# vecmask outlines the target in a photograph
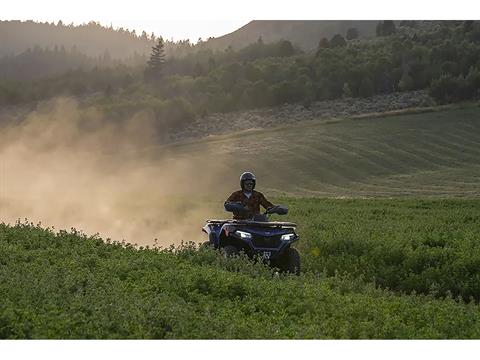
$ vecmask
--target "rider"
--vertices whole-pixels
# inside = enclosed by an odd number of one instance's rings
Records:
[[[241,190],[232,193],[225,202],[225,206],[229,203],[241,203],[246,208],[244,212],[234,211],[233,214],[233,219],[241,220],[252,219],[255,215],[260,214],[260,205],[262,205],[266,210],[274,206],[272,203],[267,200],[263,194],[254,190],[256,182],[256,178],[254,174],[250,172],[243,172],[240,178],[240,182]]]

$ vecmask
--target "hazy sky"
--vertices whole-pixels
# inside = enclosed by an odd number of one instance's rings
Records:
[[[189,39],[194,43],[200,38],[216,37],[227,34],[244,25],[254,18],[253,8],[260,9],[253,0],[242,0],[241,5],[237,10],[229,1],[209,0],[196,1],[176,0],[166,2],[142,0],[127,1],[83,0],[79,1],[51,0],[36,1],[28,0],[17,0],[13,2],[2,3],[0,14],[0,20],[28,20],[58,22],[79,24],[95,21],[107,26],[112,24],[114,28],[122,27],[134,30],[140,34],[144,29],[148,34],[152,32],[165,38],[174,40]]]
[[[203,20],[199,19],[187,20],[138,20],[120,19],[111,21],[99,21],[104,25],[108,25],[112,24],[113,28],[122,27],[127,28],[131,30],[135,29],[138,35],[144,30],[150,35],[153,31],[157,36],[160,35],[165,39],[181,40],[182,39],[188,39],[195,44],[200,36],[204,41],[209,37],[216,37],[224,35],[234,31],[246,24],[249,20]]]
[[[378,19],[391,19],[395,20],[412,19],[469,19],[479,14],[479,2],[468,0],[455,0],[454,4],[450,1],[437,0],[434,7],[430,1],[402,0],[394,3],[383,0],[345,0],[333,2],[327,2],[307,0],[240,0],[196,0],[172,0],[166,1],[136,0],[132,1],[82,0],[69,1],[65,0],[16,0],[11,2],[3,1],[0,13],[0,20],[28,20],[71,23],[77,24],[86,23],[92,20],[107,26],[111,24],[115,27],[123,27],[140,33],[144,30],[149,33],[153,32],[166,38],[176,40],[189,38],[194,43],[199,37],[205,39],[211,36],[216,37],[232,32],[252,20],[271,19],[336,20],[359,19],[367,20]]]

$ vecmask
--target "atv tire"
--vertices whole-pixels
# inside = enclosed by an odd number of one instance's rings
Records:
[[[300,275],[300,265],[301,263],[300,256],[297,250],[293,248],[289,248],[287,249],[286,249],[280,261],[280,265],[279,267],[282,272],[286,272],[291,273],[296,275]]]
[[[234,246],[230,245],[228,245],[222,248],[224,255],[224,256],[228,258],[239,254],[239,250]]]

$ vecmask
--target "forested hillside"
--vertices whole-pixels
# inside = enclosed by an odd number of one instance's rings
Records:
[[[35,47],[46,48],[63,47],[69,50],[74,47],[80,52],[90,57],[103,56],[106,51],[114,59],[124,59],[135,55],[148,55],[154,38],[162,35],[143,32],[139,35],[133,30],[103,26],[93,21],[81,25],[65,24],[61,21],[54,23],[45,23],[30,21],[0,21],[0,57],[8,55],[17,55]],[[375,36],[375,27],[378,21],[300,21],[252,21],[241,28],[229,34],[216,38],[205,39],[198,43],[196,47],[189,40],[173,42],[166,40],[166,51],[173,56],[182,56],[196,49],[224,50],[230,46],[238,50],[256,41],[260,37],[267,43],[272,43],[284,39],[296,44],[303,50],[311,50],[316,48],[321,37],[329,38],[338,33],[345,34],[349,28],[356,28],[360,37]]]
[[[304,52],[287,39],[268,44],[261,39],[239,50],[228,48],[224,51],[214,51],[199,47],[196,51],[182,57],[166,57],[158,63],[155,77],[150,76],[146,64],[131,66],[118,63],[106,54],[96,60],[64,49],[43,50],[38,49],[13,57],[0,60],[4,80],[0,80],[0,105],[10,105],[42,100],[57,96],[87,96],[93,100],[88,105],[97,105],[116,117],[129,116],[139,110],[151,110],[159,120],[167,113],[178,128],[184,126],[194,119],[213,113],[276,106],[291,103],[301,104],[308,109],[314,102],[342,98],[346,99],[427,89],[433,99],[431,105],[478,99],[480,94],[480,21],[449,21],[427,22],[404,21],[397,24],[392,21],[379,21],[375,29],[376,37],[368,39],[356,39],[354,30],[319,39],[316,52]],[[80,68],[43,79],[35,79],[36,75],[52,72],[67,67],[65,59],[72,59]],[[32,81],[20,81],[12,75],[20,77],[32,76]],[[164,42],[161,50],[166,56],[168,42]],[[140,63],[148,59],[138,57],[136,61]],[[165,111],[165,107],[171,107],[172,111]]]
[[[323,20],[256,20],[250,22],[241,28],[229,34],[217,38],[209,39],[206,45],[210,48],[215,49],[223,49],[229,46],[239,49],[248,45],[254,42],[261,37],[263,41],[267,43],[276,42],[282,40],[288,40],[300,47],[304,51],[315,50],[318,45],[319,39],[323,37],[330,38],[337,34],[346,34],[349,29],[356,29],[360,38],[375,36],[375,29],[378,21]]]
[[[34,48],[51,49],[64,47],[67,51],[73,49],[89,57],[98,57],[108,53],[110,57],[117,59],[125,59],[137,55],[148,54],[152,45],[160,34],[148,34],[144,32],[138,35],[135,31],[121,28],[105,27],[94,21],[82,25],[64,24],[61,20],[56,23],[25,21],[0,21],[0,57],[17,55]],[[166,41],[166,50],[173,53],[184,44],[192,45],[183,41],[175,43]]]

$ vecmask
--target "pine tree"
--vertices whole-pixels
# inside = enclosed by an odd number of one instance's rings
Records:
[[[388,36],[392,35],[396,33],[396,27],[394,21],[390,20],[385,20],[383,24],[383,34],[384,36]]]
[[[328,39],[324,37],[320,40],[320,41],[317,48],[316,56],[320,56],[319,55],[322,49],[325,49],[330,47],[330,43]]]
[[[157,45],[152,47],[152,52],[150,58],[147,63],[147,67],[145,71],[145,78],[148,80],[155,80],[161,78],[162,74],[163,66],[165,62],[164,43],[163,38],[159,36]]]
[[[194,69],[194,78],[198,77],[203,75],[203,67],[197,60]]]
[[[349,40],[357,39],[359,37],[359,33],[357,29],[355,28],[349,28],[346,33],[346,39]]]
[[[381,21],[377,23],[376,30],[376,36],[379,37],[384,36],[384,32],[383,27],[384,29],[383,21]]]
[[[337,34],[333,36],[333,37],[330,41],[330,47],[334,48],[335,47],[339,47],[346,46],[346,42],[344,38],[339,34]]]
[[[396,27],[394,21],[390,20],[384,20],[386,21],[381,21],[377,24],[376,31],[376,35],[380,37],[381,36],[388,36],[392,35],[396,33]]]

